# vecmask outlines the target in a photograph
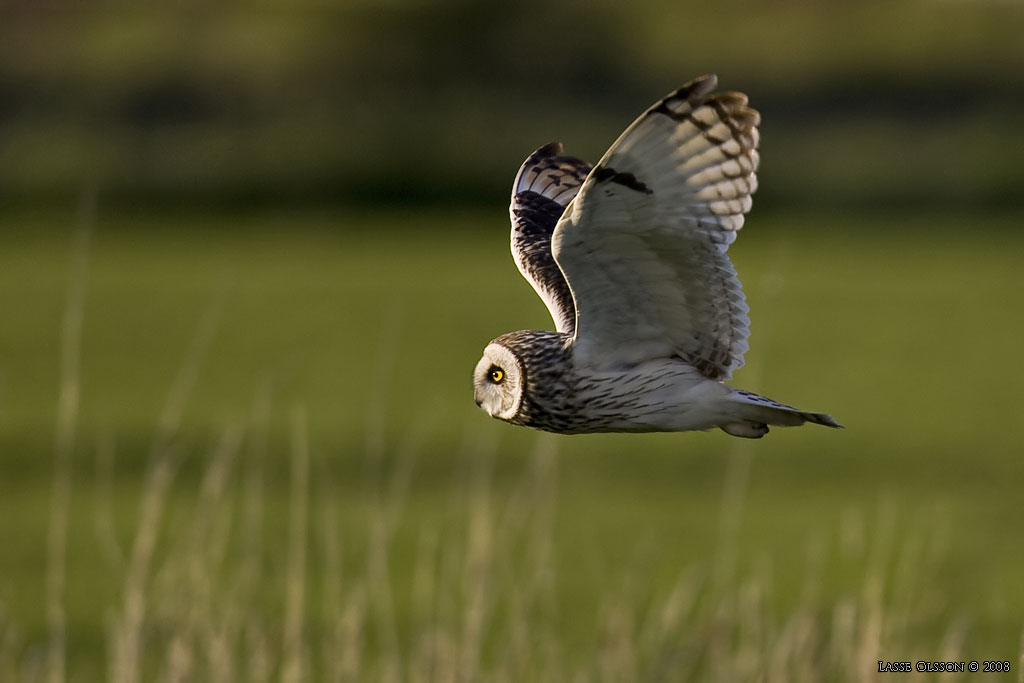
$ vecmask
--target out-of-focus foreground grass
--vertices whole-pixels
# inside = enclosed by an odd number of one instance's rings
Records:
[[[831,411],[848,429],[778,429],[757,443],[714,433],[556,437],[507,426],[480,414],[470,399],[470,372],[487,340],[511,329],[550,327],[545,310],[510,262],[502,212],[164,214],[105,209],[100,205],[77,286],[72,211],[8,211],[0,238],[0,549],[0,679],[13,680],[58,671],[65,636],[69,680],[182,679],[491,680],[869,680],[878,659],[1009,659],[1018,670],[1024,596],[1019,498],[1024,478],[1019,443],[1022,320],[1012,312],[1020,290],[1021,216],[753,216],[732,251],[752,308],[752,349],[734,384],[813,410]],[[61,319],[77,296],[82,300],[81,344],[60,350],[74,324]],[[57,425],[59,386],[80,399]],[[71,455],[67,480],[55,464],[60,448]],[[61,542],[61,505],[67,505],[67,537]]]

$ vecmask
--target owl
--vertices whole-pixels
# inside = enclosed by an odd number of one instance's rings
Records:
[[[549,309],[556,331],[515,331],[488,343],[474,371],[474,401],[495,419],[557,433],[681,431],[719,428],[736,437],[760,438],[773,426],[795,426],[810,422],[830,427],[842,427],[831,415],[804,411],[724,383],[742,364],[749,334],[748,306],[727,250],[745,221],[757,183],[759,115],[740,92],[715,92],[717,77],[708,75],[695,79],[651,106],[625,130],[595,166],[564,154],[560,143],[550,143],[528,156],[515,178],[511,204],[511,249],[515,263]]]

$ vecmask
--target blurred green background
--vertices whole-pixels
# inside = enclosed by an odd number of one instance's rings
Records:
[[[0,680],[52,680],[871,680],[878,660],[1009,659],[1019,677],[1024,608],[1020,394],[1024,184],[1024,5],[980,0],[664,3],[313,2],[275,3],[9,3],[0,7],[0,537]],[[507,254],[507,192],[522,158],[543,143],[560,139],[571,153],[594,161],[636,115],[665,92],[706,71],[748,96],[762,115],[761,188],[733,256],[752,309],[751,351],[734,384],[838,417],[847,430],[779,429],[755,443],[716,433],[552,437],[490,421],[470,401],[470,372],[487,340],[512,329],[551,327],[549,318]]]

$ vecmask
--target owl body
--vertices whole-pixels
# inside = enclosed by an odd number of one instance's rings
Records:
[[[759,436],[767,432],[766,424],[795,424],[820,417],[704,377],[693,366],[681,359],[655,359],[628,366],[595,370],[575,365],[571,336],[545,331],[521,331],[506,334],[489,343],[475,373],[475,399],[493,417],[515,424],[563,434],[610,432],[644,432],[705,430],[717,427],[740,436]],[[491,378],[494,367],[504,374],[497,382]]]
[[[497,337],[486,348],[474,372],[475,402],[496,419],[558,433],[680,431],[720,428],[734,436],[757,438],[768,432],[768,425],[794,426],[809,422],[839,428],[832,416],[804,411],[723,383],[743,362],[749,334],[748,307],[727,250],[742,226],[756,185],[759,116],[740,93],[712,93],[717,79],[707,75],[689,83],[652,106],[629,127],[595,166],[563,154],[560,143],[547,144],[527,158],[514,181],[511,208],[513,260],[552,314],[556,331],[517,331]]]

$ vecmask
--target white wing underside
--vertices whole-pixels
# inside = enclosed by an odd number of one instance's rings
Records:
[[[630,365],[654,358],[681,357],[711,379],[724,380],[743,364],[749,332],[748,306],[726,251],[744,222],[756,184],[759,115],[741,93],[710,93],[717,83],[713,75],[693,81],[651,107],[626,130],[593,169],[559,221],[552,237],[552,254],[569,285],[576,310],[574,347],[577,362],[600,368]]]

